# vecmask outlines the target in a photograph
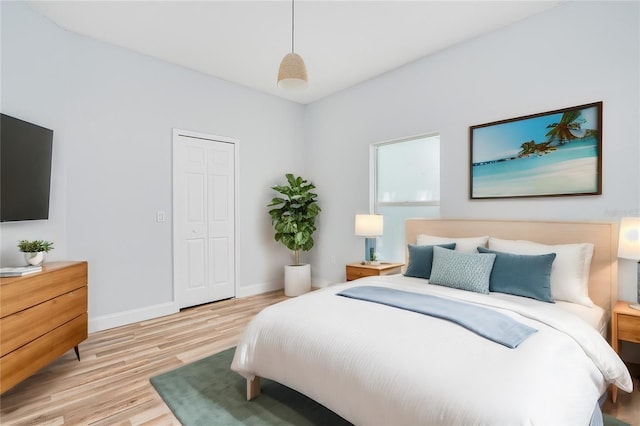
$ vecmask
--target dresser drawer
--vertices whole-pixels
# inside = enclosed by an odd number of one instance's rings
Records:
[[[42,273],[31,274],[20,277],[2,278],[2,290],[0,294],[0,305],[2,309],[0,316],[5,317],[51,299],[57,296],[87,285],[87,262],[66,263],[62,262],[54,265],[44,265]]]
[[[64,324],[50,332],[0,358],[0,393],[4,392],[45,366],[87,338],[87,329],[88,317],[84,312],[82,315]]]
[[[0,356],[7,354],[71,320],[87,312],[87,287],[85,286],[54,298],[9,316],[0,319]]]
[[[622,314],[618,314],[618,339],[638,343],[640,343],[640,318]]]

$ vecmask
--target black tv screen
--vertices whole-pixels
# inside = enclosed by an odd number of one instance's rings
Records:
[[[0,222],[32,220],[48,219],[49,209],[52,149],[53,131],[48,129],[4,114],[0,114]]]

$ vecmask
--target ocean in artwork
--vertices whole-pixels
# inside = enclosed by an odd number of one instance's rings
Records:
[[[558,194],[576,194],[595,193],[598,188],[598,142],[596,136],[592,136],[556,146],[554,151],[543,154],[535,154],[518,158],[472,164],[473,198],[553,195]]]

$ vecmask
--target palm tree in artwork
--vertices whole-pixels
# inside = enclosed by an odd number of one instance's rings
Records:
[[[532,141],[524,142],[521,146],[521,150],[518,154],[518,158],[523,157],[531,155],[535,153],[536,149],[535,150],[536,145],[534,140],[530,140]]]
[[[551,146],[551,142],[543,142],[539,144],[536,144],[535,149],[535,151],[537,155],[542,155],[547,154],[550,152],[556,151],[558,149],[555,147]]]
[[[534,154],[538,155],[542,155],[556,150],[556,147],[551,146],[551,142],[543,142],[537,145],[534,140],[528,142],[524,142],[521,146],[521,150],[518,154],[518,158],[527,157]]]
[[[584,135],[584,131],[580,126],[587,121],[581,118],[581,110],[573,110],[564,112],[559,123],[554,123],[547,126],[546,128],[551,129],[544,135],[548,138],[548,142],[558,141],[561,144],[567,143]]]

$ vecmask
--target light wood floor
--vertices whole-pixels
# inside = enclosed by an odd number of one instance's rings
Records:
[[[228,300],[184,310],[178,314],[91,334],[80,346],[82,360],[78,362],[72,350],[55,362],[0,397],[0,424],[8,425],[181,425],[149,383],[151,377],[234,346],[248,321],[265,306],[286,299],[281,291],[240,299]],[[640,394],[637,381],[633,396],[620,391],[617,406],[607,403],[605,411],[631,424],[640,425]]]
[[[264,307],[287,298],[281,291],[239,299],[233,299],[187,309],[175,314],[148,321],[90,334],[87,340],[80,344],[81,362],[77,361],[73,350],[0,397],[0,424],[8,425],[181,425],[148,381],[151,377],[234,346],[249,320]]]

